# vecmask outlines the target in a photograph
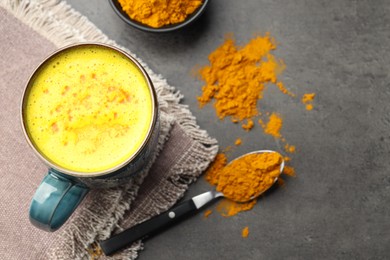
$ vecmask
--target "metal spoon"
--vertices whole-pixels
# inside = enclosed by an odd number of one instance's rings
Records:
[[[162,229],[178,222],[187,216],[196,213],[201,208],[218,197],[224,197],[223,193],[214,190],[203,193],[181,203],[167,211],[157,216],[130,228],[106,240],[99,242],[101,248],[105,255],[110,255],[130,244],[140,239],[146,238],[146,237],[156,233]],[[269,150],[260,150],[245,154],[237,158],[230,163],[240,158],[250,154],[271,153],[276,153],[275,151]],[[281,161],[280,168],[280,174],[284,168],[284,160]],[[265,190],[256,196],[256,197],[267,191]],[[275,177],[274,183],[277,181],[278,177]],[[250,200],[255,199],[253,196]]]

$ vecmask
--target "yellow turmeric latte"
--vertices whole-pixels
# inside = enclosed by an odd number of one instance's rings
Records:
[[[120,53],[105,47],[87,45],[68,49],[56,55],[43,65],[31,80],[24,101],[23,115],[25,127],[31,141],[38,151],[51,163],[67,170],[86,173],[98,172],[110,169],[124,162],[134,154],[146,139],[152,120],[153,108],[152,97],[145,77],[136,65],[124,55]]]

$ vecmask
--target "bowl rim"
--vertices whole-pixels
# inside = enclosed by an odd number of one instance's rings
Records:
[[[143,24],[132,19],[123,11],[119,8],[120,6],[118,0],[109,0],[110,4],[112,8],[115,12],[123,21],[132,26],[140,30],[148,32],[169,32],[177,30],[182,28],[188,25],[193,22],[198,18],[199,18],[204,11],[209,1],[210,0],[202,0],[202,5],[191,14],[182,22],[175,24],[164,26],[157,28],[151,27],[145,24]]]

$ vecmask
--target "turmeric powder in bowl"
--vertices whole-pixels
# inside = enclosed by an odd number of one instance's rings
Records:
[[[191,23],[199,17],[203,12],[209,0],[128,0],[111,0],[110,2],[114,10],[119,16],[123,20],[130,25],[142,30],[152,32],[163,32],[172,31],[183,27]]]

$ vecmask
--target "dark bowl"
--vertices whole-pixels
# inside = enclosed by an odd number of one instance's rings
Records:
[[[145,24],[143,24],[130,18],[122,9],[121,5],[119,4],[118,0],[109,0],[110,3],[113,9],[120,18],[128,24],[140,30],[146,31],[149,32],[168,32],[180,29],[190,24],[196,20],[198,18],[199,18],[204,11],[209,1],[210,0],[203,0],[203,2],[200,7],[191,14],[187,16],[187,17],[183,22],[175,24],[168,25],[157,28],[151,27]]]

